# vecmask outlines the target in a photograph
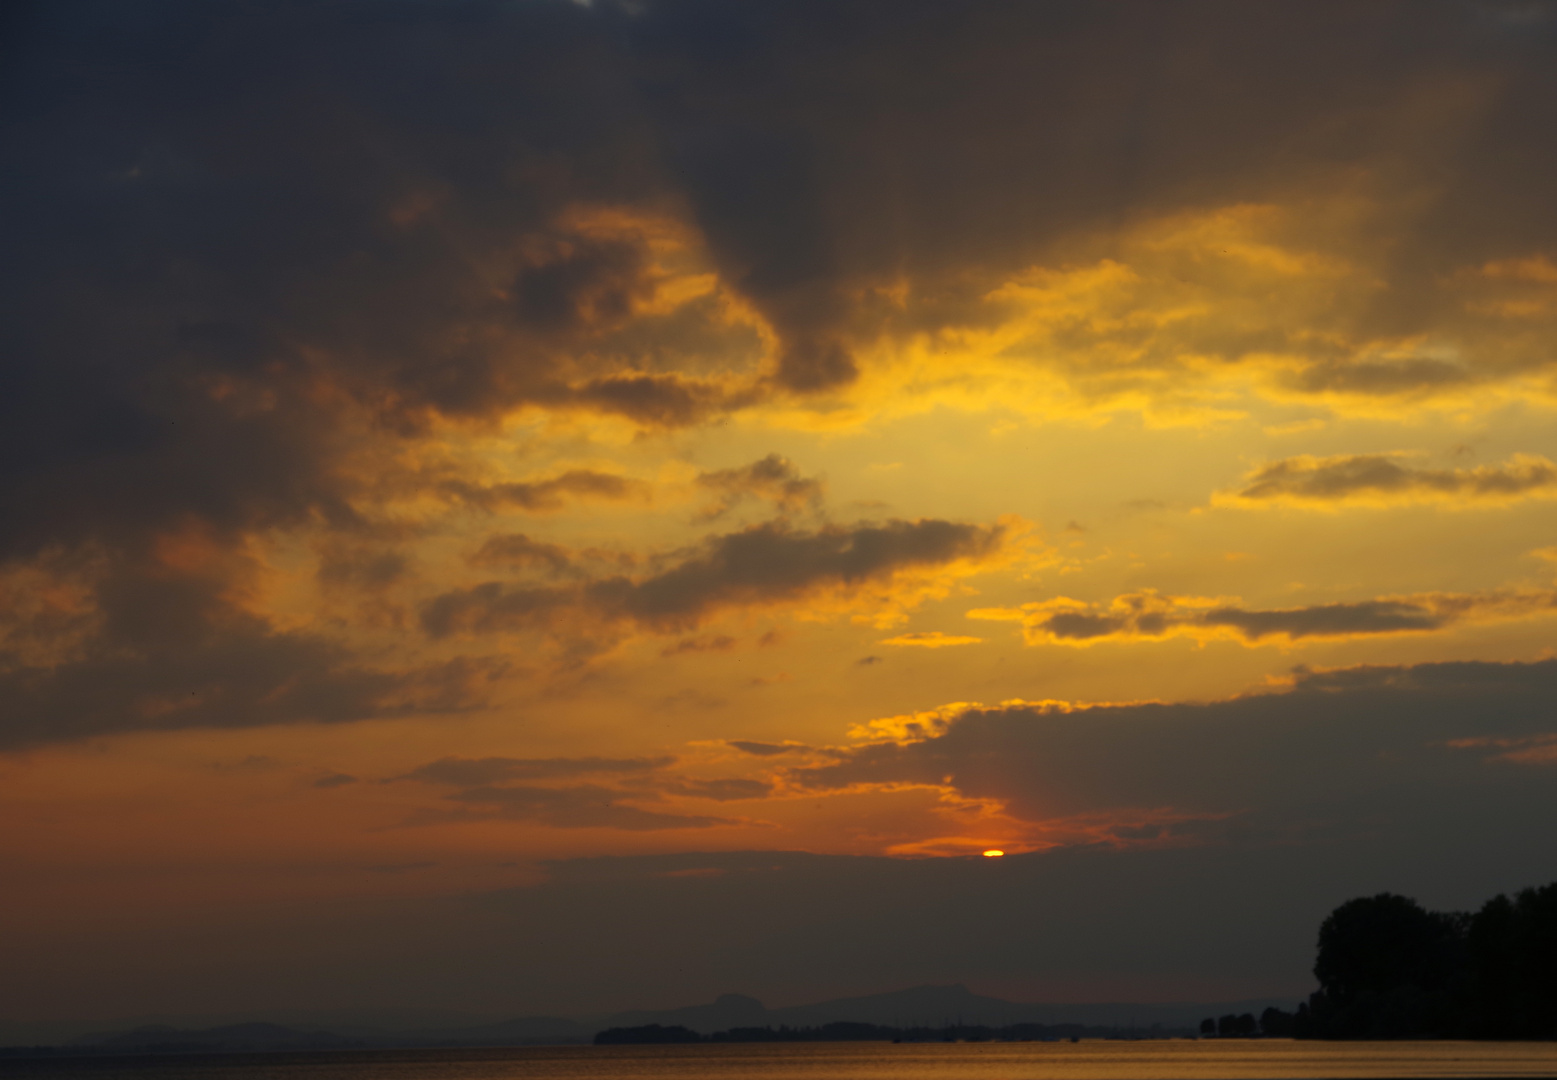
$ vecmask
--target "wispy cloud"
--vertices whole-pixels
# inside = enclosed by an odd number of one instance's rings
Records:
[[[1498,505],[1523,499],[1557,497],[1557,465],[1538,455],[1516,455],[1501,465],[1443,469],[1418,468],[1404,463],[1398,455],[1298,456],[1267,464],[1249,474],[1240,488],[1216,494],[1215,503],[1231,506],[1287,505],[1326,508],[1344,505],[1393,505],[1409,503],[1433,503],[1450,506]]]
[[[715,501],[701,515],[705,520],[719,517],[729,512],[746,499],[757,498],[769,501],[782,511],[789,512],[818,508],[826,488],[820,479],[804,477],[793,462],[779,454],[770,454],[746,466],[701,473],[697,478],[696,485],[716,495]]]
[[[1288,608],[1252,609],[1232,599],[1166,595],[1149,589],[1118,596],[1104,605],[1062,597],[1009,608],[975,609],[967,613],[971,619],[1019,621],[1027,645],[1057,644],[1082,646],[1105,642],[1155,641],[1175,637],[1234,639],[1253,646],[1270,641],[1296,642],[1305,639],[1341,639],[1437,631],[1459,624],[1532,617],[1557,612],[1557,592],[1546,590],[1422,594]]]

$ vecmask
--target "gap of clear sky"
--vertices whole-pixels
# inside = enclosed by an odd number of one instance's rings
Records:
[[[778,1004],[954,980],[1020,1000],[1212,1000],[1306,993],[1317,921],[1341,899],[1389,889],[1444,909],[1557,877],[1548,828],[1557,807],[1557,534],[1557,6],[1543,2],[1042,3],[354,0],[54,2],[8,4],[0,37],[0,276],[0,845],[7,876],[0,1016],[19,1020],[375,1006],[554,1012],[684,1004],[736,989]]]

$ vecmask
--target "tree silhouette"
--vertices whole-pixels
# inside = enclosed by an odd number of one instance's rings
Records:
[[[1336,908],[1321,924],[1314,972],[1321,986],[1291,1019],[1291,1033],[1297,1037],[1344,1038],[1452,1037],[1515,1039],[1557,1039],[1557,887],[1555,883],[1489,899],[1475,914],[1431,912],[1407,897],[1386,893],[1349,901]],[[1274,1034],[1277,1021],[1261,1024],[1267,1034]]]
[[[1294,1034],[1295,1016],[1271,1005],[1262,1012],[1259,1021],[1260,1033],[1268,1037],[1290,1037]]]
[[[1320,994],[1310,1001],[1322,1035],[1346,1038],[1393,1038],[1439,1034],[1453,1026],[1456,1002],[1465,975],[1465,942],[1469,918],[1463,914],[1430,912],[1404,896],[1384,893],[1343,903],[1321,925],[1314,972],[1320,983]]]
[[[1258,1033],[1258,1027],[1257,1022],[1251,1012],[1240,1015],[1228,1014],[1221,1017],[1217,1022],[1217,1032],[1220,1037],[1252,1037]]]
[[[1522,890],[1513,898],[1501,895],[1489,900],[1473,918],[1467,934],[1468,1000],[1466,1032],[1484,1038],[1557,1038],[1557,882],[1543,887]]]

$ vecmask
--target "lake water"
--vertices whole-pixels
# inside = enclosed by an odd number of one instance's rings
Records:
[[[919,1044],[841,1043],[525,1048],[513,1049],[389,1051],[0,1061],[0,1080],[1118,1080],[1177,1080],[1183,1078],[1267,1078],[1557,1076],[1557,1044],[1438,1042],[1342,1043],[1184,1040],[1135,1042]]]

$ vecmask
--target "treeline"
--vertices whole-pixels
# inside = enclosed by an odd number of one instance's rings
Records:
[[[1257,1018],[1251,1013],[1203,1020],[1200,1036],[1344,1039],[1449,1038],[1488,1039],[1557,1039],[1557,884],[1494,897],[1474,913],[1429,911],[1410,898],[1388,893],[1351,900],[1334,910],[1321,924],[1314,973],[1321,987],[1293,1013],[1270,1007]],[[814,1028],[737,1028],[705,1036],[684,1027],[613,1028],[595,1035],[596,1044],[823,1041],[979,1041],[1141,1037],[1142,1032],[1074,1025],[1017,1024],[1004,1027],[962,1026],[902,1028],[840,1021]],[[1155,1029],[1147,1037],[1187,1036],[1191,1031]]]
[[[1422,1038],[1557,1039],[1557,887],[1556,883],[1490,899],[1475,913],[1429,911],[1407,897],[1387,893],[1349,901],[1336,909],[1321,925],[1314,973],[1321,986],[1293,1017],[1292,1034],[1300,1038],[1357,1039]]]
[[[1026,1023],[998,1027],[956,1024],[937,1028],[921,1026],[899,1027],[856,1022],[835,1022],[815,1027],[753,1027],[735,1028],[705,1036],[683,1026],[650,1025],[610,1028],[595,1035],[596,1045],[707,1043],[866,1041],[918,1042],[1049,1041],[1078,1040],[1082,1038],[1164,1038],[1191,1034],[1188,1030],[1153,1028],[1148,1032],[1073,1024],[1050,1025]]]
[[[1199,1032],[1202,1037],[1239,1038],[1264,1037],[1293,1037],[1297,1021],[1296,1014],[1287,1012],[1273,1006],[1266,1008],[1258,1019],[1251,1013],[1225,1015],[1219,1018],[1207,1018],[1201,1022]]]

